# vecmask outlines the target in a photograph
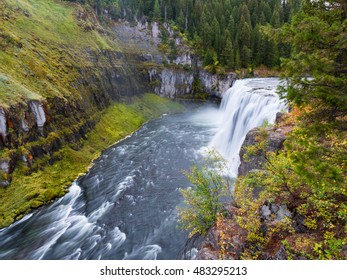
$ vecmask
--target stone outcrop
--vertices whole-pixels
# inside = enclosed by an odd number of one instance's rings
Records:
[[[236,260],[240,260],[247,245],[247,231],[240,226],[237,220],[238,208],[231,206],[227,209],[227,215],[219,217],[218,225],[211,227],[201,243],[199,247],[196,259],[201,260],[216,260],[221,259]],[[281,205],[266,203],[259,209],[262,230],[265,235],[269,232],[269,229],[286,218],[292,218],[293,214],[289,211],[285,205]],[[270,248],[263,253],[263,258],[273,260],[287,260],[287,254],[285,248],[280,244],[276,244],[274,248]],[[227,234],[222,234],[223,232]]]
[[[165,97],[171,98],[175,98],[179,96],[191,93],[193,87],[194,77],[193,73],[190,73],[183,70],[177,69],[164,69],[159,73],[154,69],[149,71],[150,82],[154,85],[154,92],[159,95]]]
[[[160,44],[162,35],[158,23],[154,22],[150,25],[145,19],[138,21],[136,26],[131,27],[127,22],[115,25],[115,30],[122,43],[134,47],[124,52],[130,54],[134,52],[143,53],[141,56],[144,62],[143,72],[147,72],[147,76],[151,90],[162,97],[175,98],[184,97],[184,95],[191,95],[204,93],[209,96],[221,98],[224,92],[231,87],[237,76],[233,73],[222,75],[212,74],[202,68],[200,59],[192,54],[193,53],[188,45],[184,44],[183,40],[172,30],[168,24],[164,24],[163,27],[166,31],[168,36],[174,42],[175,52],[174,56],[167,55],[159,52],[158,45]]]
[[[215,96],[222,98],[222,95],[232,86],[236,79],[236,75],[234,74],[219,75],[215,74],[211,74],[211,73],[204,70],[200,70],[199,73],[199,78],[205,91],[210,95]]]
[[[199,248],[198,253],[196,258],[200,260],[211,260],[222,259],[226,257],[221,253],[221,246],[224,246],[223,250],[228,254],[228,259],[235,260],[240,259],[245,245],[247,235],[245,230],[241,228],[236,219],[238,210],[237,208],[232,206],[228,206],[226,210],[227,215],[219,217],[218,225],[211,227]],[[224,241],[221,235],[221,228],[229,234],[228,239]]]
[[[259,128],[254,128],[248,132],[244,141],[241,149],[240,154],[241,163],[238,170],[238,176],[245,176],[247,173],[257,169],[261,169],[266,160],[263,155],[253,155],[248,157],[248,160],[245,160],[245,155],[248,147],[253,145],[257,143],[257,138],[259,134]],[[285,134],[279,129],[271,128],[267,128],[265,132],[269,135],[266,138],[267,144],[266,148],[266,152],[275,152],[282,149],[285,138]]]
[[[247,232],[237,223],[238,208],[230,205],[226,211],[227,215],[219,218],[218,225],[213,226],[208,232],[198,249],[197,259],[211,259],[226,258],[235,260],[239,260],[242,256],[244,249],[247,245]],[[263,233],[266,235],[269,229],[285,219],[290,219],[294,229],[299,234],[305,232],[304,222],[298,213],[293,213],[283,204],[265,202],[259,209],[259,219]],[[244,176],[251,172],[261,169],[266,160],[263,154],[248,155],[247,160],[245,158],[247,147],[256,144],[259,140],[260,128],[254,128],[248,132],[241,149],[240,155],[241,163],[238,172],[240,176]],[[267,135],[265,140],[267,144],[266,152],[276,152],[282,149],[287,134],[293,127],[276,127],[264,128]],[[286,251],[283,245],[275,243],[273,247],[264,252],[262,258],[274,260],[284,260],[288,258]],[[285,117],[282,113],[277,113],[276,123],[279,124]],[[227,240],[223,240],[221,236],[221,229],[228,233]],[[223,250],[221,250],[221,244],[225,244]],[[224,255],[217,255],[224,251]]]
[[[165,68],[160,70],[153,68],[148,71],[148,76],[154,92],[159,95],[164,97],[173,98],[181,97],[188,94],[201,93],[206,93],[208,96],[221,98],[224,92],[231,87],[237,76],[231,74],[222,76],[216,74],[212,74],[202,69],[197,69],[188,71],[183,69],[169,68]],[[200,85],[199,92],[195,92],[194,85],[197,81]]]

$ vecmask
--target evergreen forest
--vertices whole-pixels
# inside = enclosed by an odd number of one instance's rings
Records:
[[[269,68],[280,67],[280,57],[288,57],[292,51],[289,44],[275,42],[272,37],[262,32],[262,27],[268,25],[277,28],[290,21],[293,15],[299,10],[300,0],[291,0],[287,1],[279,0],[214,0],[210,1],[198,0],[181,0],[177,1],[163,0],[147,0],[143,1],[137,0],[73,0],[83,3],[88,3],[93,7],[100,18],[121,19],[126,19],[130,21],[139,20],[145,16],[147,20],[152,21],[166,22],[177,28],[190,42],[197,54],[203,57],[204,66],[215,65],[220,65],[229,70],[235,70],[243,68],[253,69],[260,66],[265,66]],[[164,45],[168,43],[164,34],[163,39]]]

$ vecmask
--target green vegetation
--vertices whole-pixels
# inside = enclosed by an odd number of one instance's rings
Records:
[[[182,107],[152,94],[141,97],[128,97],[129,104],[111,102],[112,98],[122,100],[121,96],[103,96],[95,81],[105,74],[105,69],[124,69],[123,60],[117,57],[111,63],[107,53],[123,52],[117,40],[98,20],[122,19],[125,13],[128,19],[145,15],[149,21],[169,22],[173,30],[201,56],[205,67],[213,72],[224,73],[228,69],[240,73],[242,68],[251,73],[256,67],[283,69],[282,76],[288,84],[278,91],[293,109],[290,117],[295,119],[295,127],[288,136],[282,150],[275,153],[266,151],[267,141],[266,129],[261,130],[257,144],[249,148],[248,158],[255,154],[264,158],[265,162],[262,170],[258,170],[236,180],[232,214],[232,226],[223,222],[221,198],[226,194],[230,184],[224,176],[224,163],[214,154],[201,169],[195,166],[186,175],[194,186],[182,191],[187,207],[179,209],[182,226],[193,234],[205,234],[216,222],[221,238],[221,255],[225,258],[232,254],[234,229],[239,235],[242,245],[241,259],[262,259],[273,255],[282,247],[289,259],[346,259],[347,225],[347,34],[347,1],[317,0],[260,0],[169,1],[165,0],[74,0],[62,2],[51,0],[2,0],[0,4],[0,105],[6,108],[33,100],[48,100],[62,107],[68,104],[78,116],[54,116],[46,137],[35,135],[30,143],[19,133],[14,133],[14,124],[8,127],[16,147],[7,147],[0,151],[1,159],[20,159],[22,155],[32,159],[32,148],[49,145],[57,140],[64,139],[58,151],[35,158],[31,166],[19,160],[12,177],[10,186],[0,189],[0,228],[10,224],[32,210],[66,193],[71,182],[88,167],[100,152],[137,129],[146,121],[163,113],[181,111]],[[291,214],[280,219],[263,220],[261,208],[268,205],[285,206]],[[179,50],[162,25],[162,48],[173,59]],[[96,127],[82,139],[67,142],[64,138],[78,132],[89,120]],[[1,170],[0,178],[9,179],[10,175]],[[197,91],[202,86],[196,81],[193,88]]]
[[[194,50],[203,58],[204,65],[213,71],[217,66],[229,70],[238,70],[242,68],[249,69],[251,73],[254,68],[263,65],[272,68],[280,66],[280,57],[289,57],[291,49],[289,44],[276,43],[272,40],[272,36],[266,36],[261,31],[261,26],[268,25],[277,28],[288,22],[298,10],[300,5],[300,0],[291,0],[287,1],[277,0],[214,0],[210,1],[196,0],[175,1],[167,0],[158,1],[152,0],[130,0],[126,1],[114,0],[69,0],[74,2],[87,3],[93,7],[101,19],[107,20],[108,18],[115,19],[123,18],[123,11],[126,11],[126,19],[132,21],[136,15],[139,19],[144,15],[151,21],[160,21],[170,23],[174,30],[181,32],[183,38],[187,38],[192,45]],[[163,40],[164,48],[168,47],[164,33]]]
[[[21,1],[6,0],[0,2],[0,106],[7,110],[7,127],[11,141],[0,150],[1,159],[13,162],[14,172],[10,174],[1,171],[0,178],[12,183],[8,186],[0,189],[0,228],[8,225],[30,211],[64,194],[71,182],[89,166],[92,160],[98,156],[102,150],[139,128],[143,123],[164,113],[176,112],[182,110],[181,106],[151,94],[147,94],[140,97],[122,96],[127,89],[122,83],[119,89],[117,82],[107,80],[107,74],[117,72],[130,76],[134,74],[119,55],[122,51],[117,39],[106,25],[101,25],[93,10],[87,6],[51,0]],[[35,131],[35,124],[29,133],[24,133],[18,126],[28,107],[28,101],[40,100],[44,103],[47,122],[42,135]],[[90,131],[84,140],[85,131]],[[40,151],[35,155],[34,150]]]
[[[227,168],[225,163],[219,155],[214,152],[210,152],[208,157],[205,160],[204,165],[200,168],[195,164],[190,172],[185,172],[185,174],[192,184],[191,188],[181,190],[186,206],[183,208],[179,208],[179,221],[183,228],[190,231],[190,236],[197,234],[205,235],[210,227],[217,221],[217,214],[223,211],[223,204],[220,202],[222,197],[230,196],[229,189],[231,185],[229,178],[226,176]]]
[[[344,247],[347,243],[347,119],[346,101],[347,75],[346,67],[347,63],[346,42],[347,10],[339,1],[306,1],[302,2],[302,9],[293,19],[291,23],[276,31],[277,40],[285,40],[293,46],[292,57],[283,61],[285,71],[283,75],[288,82],[288,88],[281,88],[282,97],[300,110],[294,131],[286,138],[284,149],[278,153],[265,153],[266,135],[260,138],[252,151],[262,155],[267,160],[263,170],[238,179],[234,198],[239,205],[238,222],[248,234],[243,258],[264,258],[264,253],[280,242],[284,245],[289,258],[326,259],[346,259],[346,253]],[[260,219],[259,208],[266,203],[278,203],[285,204],[294,216],[272,224],[265,231]],[[294,224],[302,226],[301,232],[294,229]],[[253,194],[256,188],[261,193],[255,198]]]
[[[346,160],[347,150],[346,133],[326,132],[324,136],[319,138],[315,135],[309,135],[301,122],[297,127],[285,141],[285,148],[278,153],[266,153],[265,149],[267,144],[266,135],[261,136],[258,142],[251,150],[267,159],[263,169],[255,173],[251,173],[243,178],[239,178],[235,187],[235,199],[240,208],[238,215],[238,222],[247,232],[247,245],[244,252],[243,258],[263,258],[265,253],[274,243],[283,242],[288,245],[287,252],[293,254],[293,258],[303,257],[311,259],[343,259],[342,249],[346,242],[347,229],[346,224],[347,219],[346,188]],[[268,203],[279,203],[285,205],[295,216],[273,223],[264,231],[260,218],[259,208]],[[299,245],[294,242],[297,238],[302,238],[302,233],[306,233],[305,240],[310,242],[301,250],[303,239]],[[304,228],[301,233],[295,231],[294,225],[299,223]],[[259,197],[254,197],[255,192],[259,193]]]
[[[63,148],[54,154],[55,162],[51,165],[48,164],[48,158],[39,159],[42,161],[35,163],[40,167],[37,171],[27,176],[27,167],[22,164],[15,171],[13,175],[13,179],[9,187],[0,189],[0,228],[8,225],[30,211],[64,194],[68,191],[68,187],[76,178],[79,175],[86,171],[92,160],[99,156],[101,151],[138,129],[143,123],[164,113],[171,113],[178,112],[183,110],[183,106],[152,94],[147,94],[142,97],[134,98],[130,104],[115,103],[100,114],[98,122],[94,130],[88,133],[86,141],[82,141],[78,147],[71,144],[65,144]]]
[[[69,97],[77,99],[80,94],[79,89],[74,85],[80,76],[78,69],[92,66],[92,62],[88,58],[86,50],[98,52],[111,49],[115,51],[119,51],[119,46],[115,38],[105,35],[106,32],[98,22],[91,11],[84,7],[64,5],[53,0],[19,1],[4,0],[0,2],[0,101],[2,106],[6,107],[21,100],[25,101],[29,100],[55,96],[65,98]],[[106,60],[104,65],[108,65]]]
[[[283,60],[283,77],[288,84],[280,89],[281,96],[295,109],[289,115],[290,120],[285,120],[278,126],[284,128],[294,120],[294,129],[287,137],[282,150],[275,152],[267,152],[268,138],[266,129],[260,128],[256,145],[248,147],[248,154],[245,159],[255,156],[263,158],[265,162],[261,170],[256,170],[243,177],[239,177],[235,184],[234,201],[229,221],[218,215],[217,222],[221,248],[219,254],[224,258],[234,257],[236,253],[233,242],[233,236],[237,235],[238,240],[242,240],[240,259],[263,259],[275,256],[281,247],[285,249],[286,256],[290,259],[346,259],[347,229],[347,96],[347,47],[346,43],[347,17],[347,7],[343,1],[303,0],[300,12],[292,18],[292,22],[278,29],[267,28],[266,32],[274,34],[277,40],[291,44],[293,52],[290,58]],[[273,213],[264,219],[263,208],[267,209],[272,205],[290,213],[279,218]]]

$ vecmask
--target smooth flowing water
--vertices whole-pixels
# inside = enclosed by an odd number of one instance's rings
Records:
[[[177,206],[182,203],[182,197],[178,188],[190,186],[182,171],[189,169],[194,162],[199,162],[203,156],[202,149],[206,147],[216,132],[220,113],[217,106],[210,106],[178,115],[164,116],[145,125],[130,137],[110,148],[99,158],[89,172],[80,178],[72,185],[68,194],[55,202],[31,214],[0,232],[0,259],[177,259],[187,239],[187,233],[177,227]]]
[[[236,176],[239,161],[238,154],[246,134],[251,128],[261,125],[265,119],[270,123],[274,121],[277,112],[285,107],[274,93],[278,83],[278,79],[250,79],[236,82],[223,98],[220,111],[217,107],[205,106],[196,111],[191,111],[181,114],[162,117],[145,125],[130,137],[108,149],[96,162],[89,172],[80,178],[72,185],[68,194],[55,202],[42,208],[10,226],[0,231],[0,259],[179,259],[189,235],[177,227],[177,206],[182,204],[182,197],[178,188],[187,188],[190,184],[181,171],[189,169],[192,164],[201,162],[207,147],[216,147],[231,163],[233,176]]]

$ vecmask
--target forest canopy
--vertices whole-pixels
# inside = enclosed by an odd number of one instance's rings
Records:
[[[253,68],[264,65],[270,68],[279,67],[281,57],[289,57],[291,50],[290,45],[274,42],[271,37],[267,36],[261,31],[261,27],[267,25],[277,28],[288,22],[299,9],[301,0],[290,0],[286,1],[280,0],[213,0],[209,1],[201,0],[181,0],[177,1],[169,0],[69,0],[75,2],[79,2],[91,5],[101,18],[124,19],[131,21],[145,17],[150,21],[167,22],[176,27],[187,36],[197,52],[203,57],[204,65],[219,64],[229,70],[236,70],[242,68]]]

